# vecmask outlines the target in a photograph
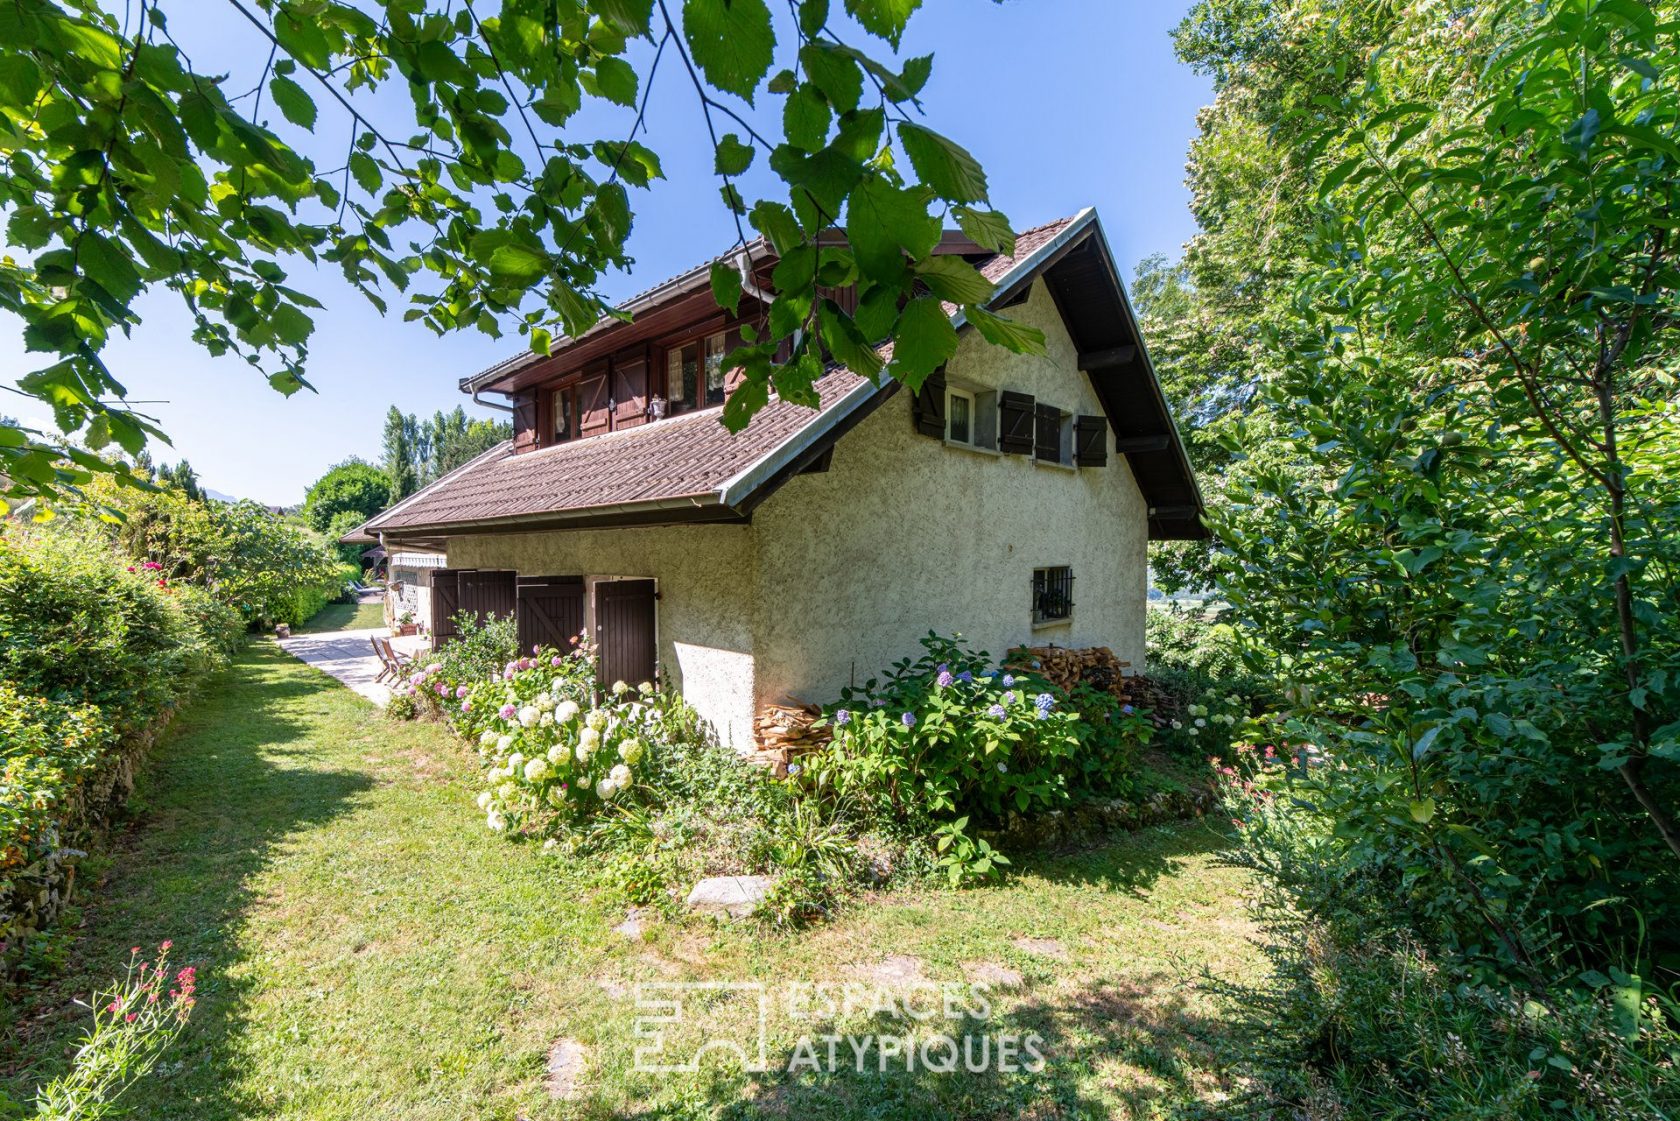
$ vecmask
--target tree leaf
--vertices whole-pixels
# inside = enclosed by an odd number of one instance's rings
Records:
[[[895,49],[899,46],[902,35],[910,17],[920,6],[922,0],[846,0],[845,8],[867,31],[888,41]]]
[[[990,298],[995,288],[978,270],[960,257],[953,254],[938,254],[913,264],[913,269],[933,293],[942,299],[958,304],[980,303]]]
[[[858,185],[849,196],[846,219],[847,236],[862,272],[873,277],[892,277],[902,271],[906,252],[913,259],[928,255],[940,237],[938,220],[928,214],[924,200],[918,193],[895,187],[879,176],[871,176]]]
[[[784,133],[789,143],[808,152],[815,152],[822,148],[829,129],[831,112],[828,104],[812,84],[802,83],[788,96],[783,113]]]
[[[940,197],[956,202],[984,202],[987,197],[987,179],[977,160],[965,149],[930,129],[906,121],[898,126],[898,137],[918,177]]]
[[[743,289],[743,282],[739,271],[731,262],[720,260],[713,262],[710,268],[710,285],[716,303],[733,314],[737,314]]]
[[[307,129],[312,129],[316,122],[318,114],[317,106],[304,89],[289,77],[277,76],[270,81],[270,91],[276,104],[288,121]]]
[[[547,254],[525,245],[516,243],[508,243],[496,247],[489,257],[488,265],[492,281],[501,286],[521,288],[528,288],[549,273],[550,264]]]
[[[738,175],[746,171],[753,161],[756,150],[750,145],[743,142],[736,133],[727,133],[720,139],[715,154],[715,170],[717,174],[728,176]]]
[[[613,28],[626,36],[637,36],[647,33],[650,26],[653,0],[592,0],[591,9]]]
[[[893,357],[891,368],[892,376],[913,389],[918,388],[933,371],[950,359],[957,349],[958,335],[938,298],[924,295],[909,302],[901,313],[895,331]]]
[[[1001,346],[1014,353],[1023,354],[1042,355],[1046,353],[1045,335],[1042,330],[996,314],[978,305],[972,305],[964,308],[965,319],[990,343]]]
[[[635,69],[624,59],[614,56],[601,58],[594,70],[594,82],[601,96],[614,103],[628,107],[635,106],[639,82]]]
[[[683,11],[684,34],[695,63],[709,82],[720,90],[739,95],[751,103],[757,86],[772,66],[776,41],[769,10],[764,0],[684,0]]]
[[[1006,217],[998,211],[977,209],[960,205],[952,208],[960,229],[969,237],[982,246],[1008,256],[1013,256],[1015,248],[1015,235]]]

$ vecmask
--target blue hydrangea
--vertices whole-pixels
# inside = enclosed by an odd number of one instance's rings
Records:
[[[941,669],[936,679],[936,685],[941,688],[949,687],[955,679],[948,669]]]
[[[1135,711],[1134,707],[1130,704],[1122,704],[1121,709],[1122,713],[1129,715],[1133,714]]]
[[[914,714],[907,711],[902,714],[901,719],[902,724],[906,727],[912,727],[917,722]]]
[[[1015,683],[1015,679],[1013,675],[1005,674],[1002,679],[1002,684],[1007,688],[1012,687]]]
[[[957,679],[966,683],[972,683],[974,679],[973,673],[966,670],[957,675]]]
[[[987,710],[988,715],[994,718],[1003,718],[1006,714],[1006,710],[1002,704],[993,703]]]
[[[850,722],[852,714],[846,709],[840,709],[835,713],[834,722],[837,726],[845,726]]]
[[[1055,702],[1053,696],[1048,693],[1040,693],[1035,697],[1034,704],[1040,711],[1046,713],[1053,707]]]
[[[1016,703],[1017,699],[1017,695],[1012,689],[1003,695],[1003,703],[1007,705]]]

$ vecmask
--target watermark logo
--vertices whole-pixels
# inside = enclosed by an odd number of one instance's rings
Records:
[[[1040,1034],[990,1030],[992,1007],[987,985],[923,982],[890,988],[853,983],[793,982],[773,987],[759,982],[651,982],[634,985],[635,1069],[645,1073],[696,1072],[710,1055],[754,1074],[776,1070],[820,1072],[988,1073],[1040,1072],[1045,1068],[1044,1041]],[[793,1043],[772,1057],[772,1026],[785,1027]],[[841,1031],[831,1025],[862,1020],[869,1030]]]

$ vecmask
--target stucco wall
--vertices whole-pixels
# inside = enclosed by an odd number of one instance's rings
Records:
[[[961,632],[995,657],[1017,644],[1105,645],[1140,668],[1143,664],[1147,533],[1145,504],[1123,456],[1110,452],[1108,466],[1075,470],[1033,464],[1028,457],[990,455],[954,448],[913,431],[910,393],[900,391],[837,443],[829,472],[795,477],[754,512],[753,536],[758,548],[757,692],[759,704],[787,694],[825,701],[854,678],[859,682],[919,648],[916,641],[930,629]],[[1015,356],[967,332],[946,373],[951,382],[986,389],[1015,389],[1077,415],[1103,412],[1050,296],[1039,281],[1027,301],[1006,313],[1047,332],[1046,356]],[[1075,610],[1067,625],[1032,628],[1030,587],[1034,567],[1073,566]]]
[[[522,575],[575,575],[655,578],[661,595],[656,610],[661,668],[727,744],[749,747],[755,695],[751,613],[755,595],[755,559],[750,527],[716,525],[476,536],[453,539],[448,548],[449,567],[513,570]]]

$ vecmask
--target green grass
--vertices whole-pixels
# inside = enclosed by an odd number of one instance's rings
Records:
[[[332,603],[324,607],[305,623],[298,626],[294,632],[298,634],[376,628],[384,625],[383,606],[378,600],[353,604]]]
[[[174,939],[176,960],[200,966],[200,1004],[186,1035],[130,1103],[143,1118],[399,1119],[770,1116],[797,1118],[1150,1117],[1192,1097],[1208,1100],[1229,1091],[1213,1054],[1221,1023],[1197,981],[1202,970],[1247,977],[1260,967],[1239,900],[1244,877],[1213,859],[1222,838],[1201,822],[1152,829],[1085,852],[1022,861],[1008,882],[974,891],[887,892],[851,902],[833,923],[789,935],[754,924],[650,917],[645,941],[613,933],[625,912],[597,882],[597,868],[486,832],[472,803],[469,754],[436,725],[388,725],[355,695],[264,643],[252,646],[182,717],[142,783],[134,827],[119,838],[73,936],[65,931],[57,980],[10,993],[16,1013],[0,1029],[0,1091],[25,1101],[33,1086],[61,1071],[86,1012],[72,1003],[121,969],[130,947]],[[1018,971],[1020,986],[992,989],[992,1017],[965,1029],[932,1020],[929,1031],[1040,1033],[1047,1062],[1042,1073],[880,1073],[876,1053],[859,1075],[843,1042],[840,1073],[784,1073],[798,1036],[829,1031],[904,1034],[906,1022],[860,1010],[813,1025],[794,1021],[779,1000],[788,981],[865,984],[896,975],[961,983],[981,966]],[[751,1075],[714,1054],[695,1073],[645,1074],[633,1070],[636,983],[697,980],[761,982],[769,986],[768,1059],[781,1072]],[[546,1053],[560,1036],[581,1042],[586,1058],[575,1098],[553,1101],[543,1087]],[[739,993],[704,997],[689,1015],[712,1031],[752,1036],[757,1004]],[[698,1041],[687,1026],[671,1031],[671,1047]],[[1017,939],[1054,940],[1034,954]]]

